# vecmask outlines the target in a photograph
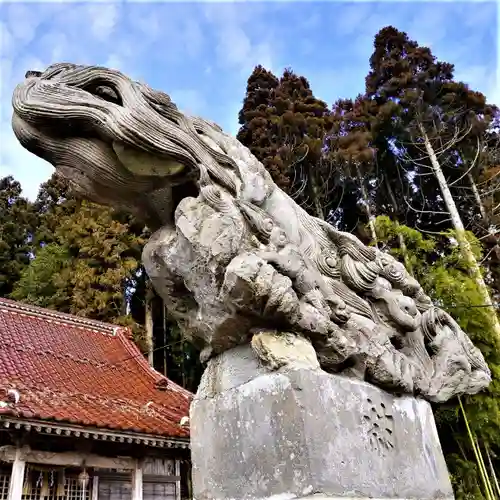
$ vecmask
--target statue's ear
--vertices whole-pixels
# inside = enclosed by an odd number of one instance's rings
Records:
[[[30,70],[26,72],[25,77],[26,78],[35,77],[39,77],[43,74],[41,73],[43,72]]]

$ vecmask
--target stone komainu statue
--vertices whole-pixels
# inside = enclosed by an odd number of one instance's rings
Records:
[[[142,218],[154,232],[143,252],[143,262],[154,285],[187,338],[200,348],[204,361],[237,345],[251,343],[262,362],[273,368],[306,359],[326,371],[358,377],[392,391],[420,395],[431,401],[444,401],[461,393],[474,394],[490,383],[490,372],[481,354],[449,314],[434,306],[419,284],[396,259],[307,214],[275,184],[260,162],[234,138],[224,134],[217,125],[182,114],[166,94],[156,91],[113,70],[100,67],[56,63],[43,72],[29,72],[13,93],[13,129],[22,146],[52,164],[70,183],[78,194],[98,203],[124,209]],[[287,339],[293,347],[291,356],[276,348],[276,338]]]

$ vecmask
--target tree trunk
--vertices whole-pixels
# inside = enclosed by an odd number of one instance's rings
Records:
[[[128,308],[127,297],[127,290],[126,283],[123,287],[122,297],[122,301],[120,309],[120,314],[121,316],[125,316],[129,314]]]
[[[482,218],[485,223],[488,224],[488,219],[487,214],[481,199],[480,194],[473,177],[470,171],[467,175],[474,197]]]
[[[384,174],[384,179],[388,195],[394,208],[394,221],[397,230],[399,227],[399,223],[397,215],[398,211],[398,204],[391,186],[387,176]],[[402,234],[398,232],[398,240],[400,248],[403,254],[404,263],[407,270],[413,276],[413,270],[408,254],[407,249],[404,238]]]
[[[378,240],[376,232],[375,217],[371,211],[369,199],[361,173],[359,167],[360,166],[355,162],[356,173],[358,181],[361,191],[363,200],[365,204],[365,211],[367,216],[369,229],[370,229],[370,235],[375,245],[378,246]]]
[[[481,198],[480,194],[473,177],[470,171],[467,175],[475,201],[481,216],[481,218],[484,224],[484,229],[488,234],[490,230],[490,220],[487,213]],[[485,251],[489,250],[490,259],[484,261],[483,264],[487,271],[487,276],[491,275],[491,264],[492,260],[496,265],[498,263],[497,252],[491,252],[492,247],[491,240],[487,239],[485,241]],[[497,245],[496,241],[493,246]]]
[[[465,229],[447,182],[436,155],[425,130],[422,124],[418,124],[423,139],[425,148],[431,162],[432,169],[440,187],[442,196],[451,218],[452,224],[456,232],[458,245],[463,255],[470,266],[470,271],[477,284],[482,300],[485,305],[492,304],[491,296],[482,274],[481,269],[474,255],[469,242],[466,237]],[[490,316],[491,326],[500,342],[500,323],[494,307],[492,307]]]
[[[153,336],[153,317],[152,302],[154,297],[154,293],[152,287],[151,281],[147,278],[146,279],[145,313],[146,342],[148,351],[148,361],[151,367],[153,364],[153,351],[154,347]]]

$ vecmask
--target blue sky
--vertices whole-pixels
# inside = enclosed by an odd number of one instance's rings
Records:
[[[308,78],[315,95],[330,104],[340,97],[354,97],[363,90],[374,35],[381,27],[392,24],[423,45],[430,46],[437,57],[455,64],[457,77],[486,94],[490,102],[500,104],[498,46],[499,2],[474,1],[436,2],[407,1],[391,2],[315,2],[280,1],[256,2],[117,2],[7,2],[0,0],[0,177],[12,175],[21,182],[24,194],[33,200],[40,184],[51,175],[53,167],[20,148],[10,129],[12,90],[28,69],[42,69],[54,62],[69,62],[110,66],[169,94],[182,110],[218,122],[227,133],[235,134],[238,128],[237,117],[245,91],[246,81],[254,66],[261,64],[279,75],[286,66]]]

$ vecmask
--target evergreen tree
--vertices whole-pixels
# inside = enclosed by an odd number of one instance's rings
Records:
[[[451,187],[464,179],[465,151],[487,130],[492,114],[492,108],[487,106],[483,94],[471,91],[464,83],[453,81],[453,65],[438,61],[427,47],[420,47],[405,34],[392,27],[386,27],[376,35],[374,45],[375,50],[370,60],[371,70],[366,79],[367,96],[380,104],[390,103],[395,112],[390,118],[393,125],[391,139],[395,145],[394,154],[414,167],[412,180],[420,189],[420,194],[426,201],[433,200],[442,209],[416,210],[419,218],[425,213],[443,213],[447,215],[448,227],[454,227],[460,251],[469,262],[468,269],[476,281],[483,298],[483,304],[491,304],[491,296],[480,267],[469,242],[465,235],[464,213],[470,218],[470,203],[461,203],[464,208],[460,211],[460,197],[452,196]],[[500,324],[496,311],[490,310],[491,330],[500,342]],[[433,192],[429,192],[429,185],[434,187]]]
[[[22,272],[20,278],[16,283],[10,297],[39,307],[47,308],[70,314],[75,310],[71,306],[71,261],[69,252],[67,248],[53,242],[38,249],[36,256]]]
[[[331,204],[333,187],[337,172],[333,168],[334,164],[326,160],[324,153],[325,139],[332,128],[333,122],[330,111],[325,103],[314,96],[306,78],[295,74],[292,70],[288,69],[283,73],[276,95],[275,108],[281,113],[278,125],[278,136],[281,144],[280,154],[289,177],[292,197],[311,214],[322,219],[328,218]]]
[[[21,196],[21,185],[10,176],[0,179],[0,297],[7,297],[12,291],[15,284],[19,279],[23,270],[29,265],[32,251],[32,238],[33,230],[36,225],[36,218],[28,201]]]
[[[280,186],[286,185],[287,180],[279,177],[280,170],[272,167],[277,160],[278,147],[270,131],[272,124],[272,112],[271,108],[275,93],[280,81],[269,71],[259,65],[255,67],[248,80],[246,93],[242,108],[239,113],[239,124],[241,125],[236,138],[243,144],[263,163],[267,170],[273,173],[273,177]]]
[[[331,115],[326,104],[314,96],[306,79],[297,75],[290,69],[285,70],[279,81],[273,75],[262,68],[257,67],[249,79],[245,101],[239,116],[241,127],[237,138],[254,153],[270,173],[277,185],[293,198],[311,214],[321,218],[327,218],[332,205],[335,176],[332,163],[325,160],[323,153],[324,140],[332,125]]]
[[[374,170],[376,150],[372,146],[369,109],[372,103],[359,95],[355,100],[347,99],[338,100],[333,106],[332,113],[334,121],[334,126],[327,139],[328,155],[343,175],[342,183],[347,191],[343,193],[341,208],[341,219],[340,228],[345,229],[356,227],[360,237],[365,240],[376,243],[374,195],[373,195],[376,178]],[[369,234],[364,235],[362,229],[366,224],[369,229]]]
[[[377,214],[390,214],[394,220],[406,222],[406,208],[403,202],[403,192],[411,189],[408,176],[400,174],[395,156],[391,150],[391,138],[394,133],[393,122],[395,107],[391,101],[382,104],[364,95],[358,95],[356,99],[341,99],[334,103],[332,110],[334,125],[327,141],[328,155],[343,175],[341,183],[344,189],[340,197],[338,222],[339,228],[347,231],[356,229],[360,238],[368,242],[377,243],[374,221]],[[362,228],[366,225],[368,232]]]
[[[470,154],[472,158],[469,162],[471,170],[467,172],[468,181],[470,186],[469,191],[478,209],[477,217],[471,221],[472,230],[481,240],[485,248],[486,255],[482,262],[488,271],[487,280],[494,289],[497,302],[500,296],[500,248],[499,244],[500,234],[500,135],[500,111],[496,109],[489,129],[485,131],[479,149],[479,156],[476,148],[471,148]]]
[[[377,108],[372,124],[373,139],[385,154],[383,163],[379,164],[380,172],[386,173],[389,178],[400,180],[402,197],[408,207],[406,220],[410,225],[423,228],[432,227],[436,230],[436,224],[442,222],[443,216],[436,220],[436,216],[443,211],[442,200],[435,195],[440,191],[437,183],[425,165],[419,169],[419,165],[401,159],[401,151],[416,153],[411,148],[411,139],[405,128],[407,124],[400,118],[405,111],[402,104],[406,92],[412,92],[421,81],[427,81],[433,61],[432,55],[428,49],[422,50],[402,32],[390,26],[379,31],[375,36],[374,51],[370,59],[370,71],[366,79],[366,97],[376,104]],[[447,66],[443,69],[448,79],[452,77],[452,69]],[[388,147],[389,141],[393,147]]]
[[[41,185],[36,199],[32,206],[38,218],[38,225],[34,237],[35,253],[38,248],[55,241],[55,232],[60,223],[60,219],[64,216],[73,214],[79,209],[79,201],[72,194],[66,179],[55,172],[50,179]]]
[[[131,326],[138,335],[142,331],[127,314],[126,299],[126,290],[133,285],[134,274],[139,264],[138,259],[144,242],[129,230],[127,225],[116,220],[111,210],[88,202],[82,202],[79,208],[72,213],[64,215],[56,202],[56,208],[49,208],[44,214],[52,213],[45,220],[47,225],[43,229],[52,225],[54,231],[51,242],[42,246],[38,251],[36,257],[24,271],[12,294],[13,299],[26,301],[42,306],[98,320]],[[60,215],[57,220],[55,214]]]
[[[483,95],[472,91],[464,84],[453,80],[453,65],[436,60],[428,48],[420,47],[405,34],[388,26],[376,34],[373,54],[370,60],[371,70],[366,80],[366,98],[391,111],[385,114],[377,113],[372,121],[372,139],[377,146],[386,141],[391,147],[378,149],[385,154],[384,168],[395,168],[403,189],[402,196],[408,209],[405,219],[408,224],[434,232],[437,237],[429,238],[405,226],[377,224],[377,235],[383,240],[389,233],[399,241],[388,244],[411,262],[411,270],[434,300],[452,313],[482,351],[492,370],[493,381],[487,392],[463,400],[473,432],[496,454],[499,450],[500,410],[497,402],[499,395],[498,319],[495,309],[489,306],[491,298],[479,265],[483,257],[479,243],[466,228],[475,228],[475,221],[485,217],[485,208],[479,195],[474,197],[474,190],[481,167],[474,162],[483,156],[484,149],[481,144],[496,110],[487,104]],[[478,476],[463,420],[457,416],[457,406],[436,407],[436,415],[443,447],[452,475],[457,496],[482,497],[478,489]],[[449,241],[457,241],[455,248]],[[404,253],[401,245],[404,240]]]
[[[478,139],[484,134],[491,119],[493,108],[487,105],[483,95],[472,91],[464,84],[453,80],[453,65],[436,60],[429,48],[419,46],[403,32],[389,26],[380,30],[375,37],[374,51],[370,59],[370,71],[366,79],[366,95],[381,109],[385,107],[390,112],[377,114],[374,128],[378,129],[373,139],[390,140],[394,147],[389,148],[400,170],[396,176],[402,178],[410,176],[413,190],[406,187],[406,199],[413,215],[408,222],[419,227],[445,230],[451,227],[449,211],[429,153],[426,149],[423,132],[428,140],[453,192],[454,202],[466,227],[479,209],[472,197],[466,195],[469,182],[470,159],[476,155]]]

